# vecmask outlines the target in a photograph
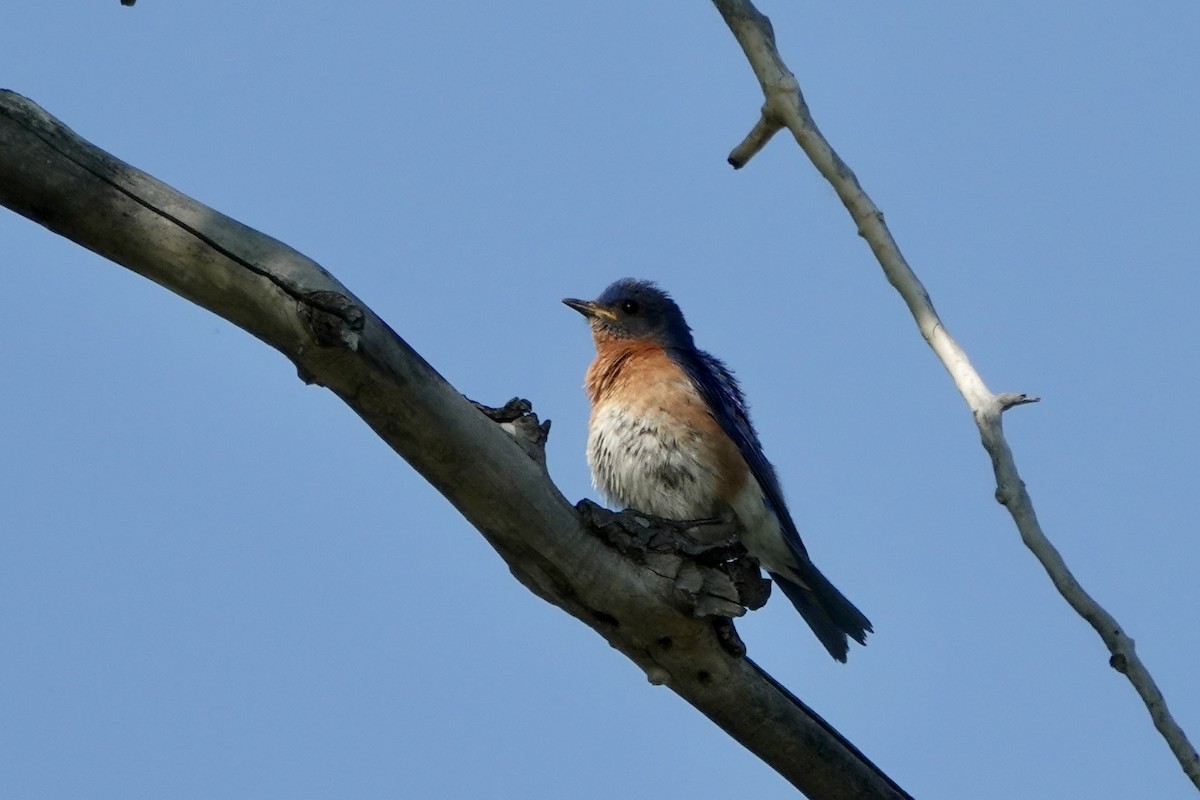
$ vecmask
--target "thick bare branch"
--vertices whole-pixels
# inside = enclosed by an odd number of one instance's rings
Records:
[[[729,157],[735,167],[740,167],[767,142],[760,132],[764,125],[780,125],[790,130],[801,148],[838,194],[881,265],[886,276],[907,304],[921,333],[949,373],[973,413],[984,446],[992,460],[997,484],[996,498],[1010,511],[1023,541],[1036,556],[1064,598],[1096,630],[1111,653],[1110,664],[1128,677],[1188,777],[1200,788],[1200,758],[1183,731],[1168,712],[1164,698],[1135,651],[1133,642],[1110,615],[1081,587],[1043,532],[1002,430],[1002,412],[1014,406],[1037,401],[1034,397],[1013,393],[993,394],[940,320],[927,293],[901,253],[885,223],[883,215],[860,186],[857,178],[824,138],[812,118],[797,81],[779,55],[770,21],[748,0],[712,0],[747,56],[766,98],[761,117],[750,135]]]
[[[751,586],[731,556],[729,569],[706,563],[713,553],[665,553],[647,538],[641,564],[617,549],[612,531],[602,536],[593,531],[550,481],[542,463],[504,431],[505,427],[535,440],[546,432],[520,408],[493,413],[499,425],[460,395],[374,313],[319,265],[283,244],[214,211],[89,144],[31,102],[10,92],[0,92],[0,204],[158,283],[238,325],[293,360],[304,380],[328,387],[458,508],[507,562],[514,575],[536,593],[589,625],[645,671],[651,682],[664,683],[812,798],[902,798],[908,796],[823,720],[742,655],[727,615],[739,613]]]

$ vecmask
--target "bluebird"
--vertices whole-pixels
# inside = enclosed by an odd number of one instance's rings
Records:
[[[562,302],[587,317],[597,353],[587,372],[585,386],[591,404],[587,456],[594,484],[610,501],[662,518],[676,520],[720,520],[731,525],[748,552],[767,571],[835,660],[846,662],[849,637],[864,645],[872,624],[812,563],[786,506],[776,472],[763,453],[739,385],[722,361],[696,348],[691,331],[678,305],[652,282],[626,278],[612,283],[594,302],[568,298]]]

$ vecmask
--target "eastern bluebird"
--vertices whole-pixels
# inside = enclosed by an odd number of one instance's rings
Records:
[[[827,580],[811,561],[786,506],[774,468],[764,455],[739,384],[721,361],[695,347],[691,331],[675,301],[651,282],[623,278],[610,285],[595,301],[567,299],[563,302],[584,315],[590,324],[597,355],[587,371],[585,387],[591,403],[587,456],[595,485],[609,500],[652,515],[673,520],[720,520],[732,524],[748,553],[764,567],[834,658],[844,663],[848,650],[847,635],[862,644],[872,628],[868,619]]]

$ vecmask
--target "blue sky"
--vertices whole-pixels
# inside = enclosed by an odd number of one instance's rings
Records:
[[[916,797],[1195,797],[1098,637],[1062,602],[994,499],[990,467],[967,411],[830,189],[783,135],[736,174],[723,160],[753,123],[762,100],[747,64],[709,3],[255,3],[24,4],[0,25],[0,85],[31,97],[91,141],[203,202],[301,250],[337,275],[467,396],[497,404],[520,394],[551,420],[550,473],[570,499],[593,495],[584,459],[586,328],[559,298],[594,295],[616,276],[652,277],[675,294],[703,346],[737,371],[810,552],[878,631],[844,666],[832,662],[785,601],[738,623],[753,658],[820,712]],[[657,688],[592,632],[525,591],[472,528],[326,390],[302,385],[286,359],[218,318],[8,212],[1,213],[0,249],[6,293],[0,375],[0,795],[7,798],[794,797],[790,787],[666,689]],[[1027,391],[1045,400],[1006,415],[1006,430],[1044,526],[1082,582],[1125,626],[1186,730],[1200,738],[1200,592],[1197,256],[1200,9],[1193,3],[1017,3],[1002,5],[763,4],[821,127],[875,199],[946,323],[994,391]]]

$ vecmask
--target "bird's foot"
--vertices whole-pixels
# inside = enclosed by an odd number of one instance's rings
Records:
[[[724,520],[667,520],[633,510],[612,512],[586,499],[575,505],[586,525],[608,545],[630,559],[675,582],[676,587],[692,598],[693,614],[702,617],[735,617],[762,606],[770,594],[770,582],[762,577],[757,562],[748,556],[743,545],[732,534],[714,542],[694,535],[698,526],[721,525]]]

